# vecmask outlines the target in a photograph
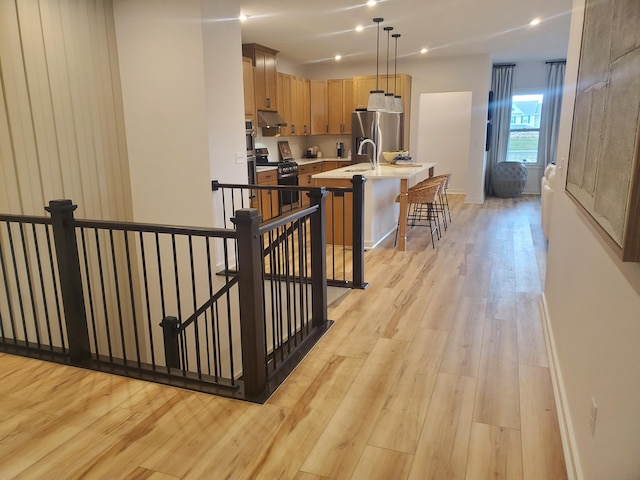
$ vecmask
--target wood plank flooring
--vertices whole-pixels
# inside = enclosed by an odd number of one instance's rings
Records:
[[[394,251],[391,239],[365,255],[368,290],[351,292],[328,310],[335,325],[265,405],[256,405],[24,358],[0,354],[0,479],[268,479],[323,480],[330,479],[454,479],[563,480],[566,475],[539,310],[539,300],[544,279],[546,248],[540,225],[539,198],[488,199],[483,206],[463,204],[463,198],[451,195],[453,222],[433,250],[427,229],[410,230],[407,252]]]

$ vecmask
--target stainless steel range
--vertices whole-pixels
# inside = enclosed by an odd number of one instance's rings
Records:
[[[294,161],[289,160],[279,161],[269,161],[269,150],[265,147],[255,149],[256,155],[256,166],[273,166],[277,167],[277,173],[278,185],[287,186],[298,186],[298,164]],[[281,191],[279,197],[280,206],[290,206],[297,203],[299,199],[299,193],[296,191]]]

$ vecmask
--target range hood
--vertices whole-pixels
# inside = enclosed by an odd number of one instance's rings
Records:
[[[278,136],[280,133],[280,127],[288,125],[283,118],[276,112],[267,111],[263,111],[257,110],[258,118],[258,126],[263,128],[262,129],[263,136]]]

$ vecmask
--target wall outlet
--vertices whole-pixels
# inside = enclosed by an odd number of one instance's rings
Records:
[[[589,419],[591,435],[593,437],[595,436],[595,432],[597,416],[597,412],[598,408],[595,397],[592,397],[592,406],[591,406]]]

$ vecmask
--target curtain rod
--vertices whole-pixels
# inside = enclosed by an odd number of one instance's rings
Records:
[[[544,63],[548,64],[561,63],[566,63],[566,59],[561,59],[563,60],[555,60],[547,61]]]

